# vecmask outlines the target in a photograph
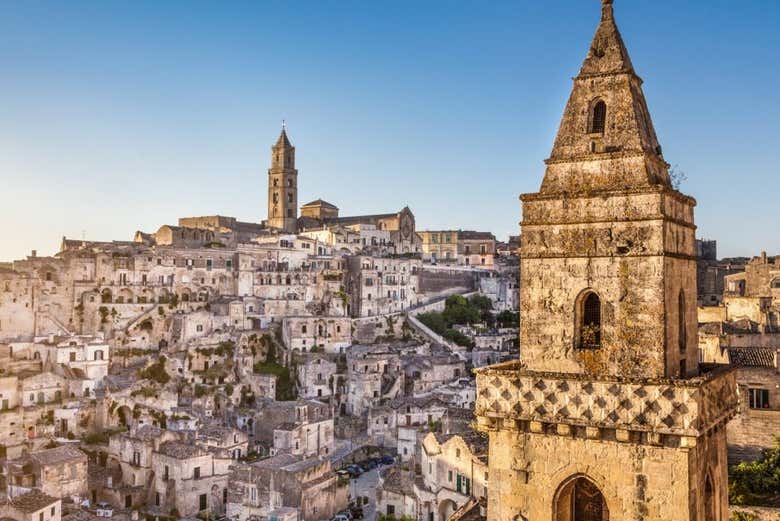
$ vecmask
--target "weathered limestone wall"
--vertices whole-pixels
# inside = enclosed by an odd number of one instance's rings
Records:
[[[725,306],[703,306],[698,308],[697,313],[699,323],[723,322],[727,320],[727,314]]]
[[[419,276],[419,293],[436,293],[454,288],[462,288],[472,290],[476,287],[474,274],[470,271],[459,270],[427,269],[423,268]]]
[[[521,343],[528,366],[532,370],[632,375],[639,377],[657,377],[679,374],[678,296],[683,291],[690,349],[686,349],[686,356],[696,355],[696,275],[693,200],[672,191],[652,189],[645,191],[615,193],[592,196],[552,199],[533,194],[523,197],[522,269],[521,274]],[[601,350],[575,350],[578,302],[587,290],[597,292],[602,303]],[[686,366],[687,375],[696,374],[696,362]]]
[[[650,521],[698,521],[688,510],[690,492],[685,484],[689,482],[689,451],[659,446],[644,446],[618,442],[501,430],[490,434],[490,487],[488,510],[492,519],[533,521],[555,519],[553,509],[558,491],[569,478],[586,474],[603,493],[608,507],[610,521],[633,521],[639,519]]]
[[[738,413],[732,421],[727,426],[728,439],[729,461],[735,463],[746,460],[754,460],[760,457],[762,449],[775,447],[775,438],[780,432],[780,386],[780,375],[776,369],[752,367],[743,367],[738,370],[738,380],[740,399]],[[749,404],[748,388],[767,389],[771,408],[763,409],[750,409]]]
[[[525,259],[521,276],[521,329],[520,344],[523,349],[523,358],[533,370],[577,373],[638,374],[646,376],[661,376],[666,372],[661,350],[631,349],[630,346],[648,345],[663,346],[665,337],[664,320],[663,257],[647,257],[640,260],[615,257],[601,257],[589,259],[567,259],[563,258]],[[602,348],[598,350],[575,350],[575,307],[579,296],[588,288],[598,293],[602,303]]]

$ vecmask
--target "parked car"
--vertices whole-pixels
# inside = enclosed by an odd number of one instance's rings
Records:
[[[368,471],[373,469],[377,467],[377,463],[373,460],[366,460],[358,464],[363,471]]]
[[[344,514],[336,514],[332,519],[332,521],[352,521],[349,517]]]
[[[357,465],[351,464],[353,465],[349,465],[344,469],[354,478],[359,476],[363,473],[363,469]]]

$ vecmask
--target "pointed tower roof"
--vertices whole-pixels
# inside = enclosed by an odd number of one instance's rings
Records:
[[[274,148],[282,147],[285,148],[292,148],[291,142],[290,142],[286,133],[286,127],[283,123],[283,126],[281,132],[277,141],[274,146]]]
[[[589,52],[580,71],[579,77],[593,75],[622,73],[620,72],[634,73],[633,66],[627,50],[615,21],[612,0],[602,0],[602,16],[600,24],[593,39]]]
[[[550,157],[547,161],[547,170],[540,192],[544,194],[575,193],[645,188],[660,185],[671,187],[668,174],[668,164],[664,161],[642,89],[642,81],[636,74],[615,20],[612,0],[602,0],[602,16],[590,48],[572,89]]]

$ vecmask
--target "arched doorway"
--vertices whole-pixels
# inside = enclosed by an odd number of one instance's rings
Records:
[[[438,502],[438,521],[447,521],[458,508],[458,505],[451,499],[444,499]]]
[[[598,487],[589,479],[583,476],[574,476],[563,483],[555,497],[554,521],[609,521],[609,512],[605,499]]]

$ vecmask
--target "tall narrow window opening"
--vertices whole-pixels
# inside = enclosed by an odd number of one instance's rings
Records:
[[[600,100],[593,106],[592,113],[590,133],[597,134],[603,134],[605,130],[607,108],[604,100]]]
[[[590,292],[585,295],[580,304],[579,314],[578,335],[577,347],[584,349],[596,349],[601,347],[602,326],[601,313],[601,302],[599,297],[595,292]]]

